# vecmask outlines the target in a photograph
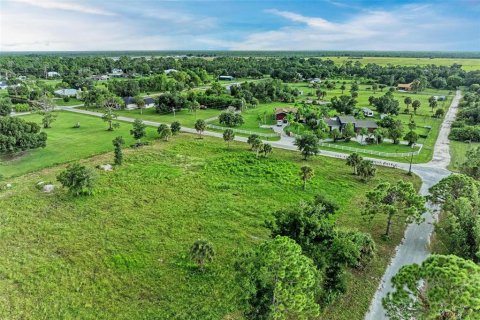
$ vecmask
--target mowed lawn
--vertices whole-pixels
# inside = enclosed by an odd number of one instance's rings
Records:
[[[112,140],[118,136],[122,136],[128,145],[134,142],[129,132],[133,124],[125,123],[121,123],[119,128],[114,131],[106,131],[108,125],[102,119],[68,112],[55,112],[58,116],[56,121],[52,124],[52,128],[47,129],[43,129],[47,134],[47,147],[28,151],[10,157],[6,156],[0,157],[0,177],[7,178],[20,175],[58,164],[80,159],[113,150]],[[21,118],[27,121],[31,121],[41,124],[41,115],[28,115]],[[154,128],[147,128],[148,135],[147,139],[152,139],[156,134]],[[80,128],[72,128],[78,121],[80,124]]]
[[[217,109],[211,109],[199,110],[195,113],[185,109],[176,112],[174,116],[174,113],[162,114],[157,113],[155,108],[149,108],[143,110],[141,115],[140,109],[128,110],[121,110],[116,112],[118,115],[137,119],[154,121],[167,124],[171,124],[172,122],[176,121],[180,122],[182,126],[186,127],[193,128],[195,123],[198,119],[204,120],[218,116],[222,111]],[[94,109],[89,109],[89,110],[101,112],[101,111]]]
[[[299,170],[306,163],[297,152],[275,150],[269,159],[256,159],[245,144],[234,143],[229,151],[222,140],[211,138],[198,139],[193,135],[182,134],[167,142],[159,141],[150,146],[135,150],[126,150],[124,165],[112,172],[99,171],[94,196],[73,198],[58,186],[53,194],[42,193],[35,188],[36,181],[53,181],[64,166],[53,167],[10,180],[13,188],[0,192],[0,219],[2,226],[0,237],[0,319],[241,319],[240,291],[233,266],[240,252],[258,244],[270,235],[264,224],[274,211],[310,199],[321,192],[341,206],[337,216],[339,227],[353,228],[372,233],[377,243],[378,253],[373,263],[363,271],[348,272],[348,292],[328,308],[319,319],[362,319],[387,264],[402,236],[404,224],[395,223],[391,242],[380,240],[386,224],[384,217],[368,222],[361,218],[361,208],[365,193],[381,181],[411,180],[418,188],[419,180],[394,169],[378,168],[377,176],[367,184],[360,182],[342,160],[318,157],[307,162],[316,172],[306,191],[302,191]],[[195,270],[188,257],[189,246],[200,237],[212,242],[216,252],[215,259],[202,274]],[[113,155],[109,153],[81,161],[90,167],[111,161]],[[92,143],[98,143],[98,132],[82,137]],[[64,148],[66,153],[75,153],[75,144]]]

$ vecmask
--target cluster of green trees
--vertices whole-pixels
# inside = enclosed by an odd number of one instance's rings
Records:
[[[345,163],[353,168],[353,174],[359,176],[363,181],[367,181],[376,175],[376,168],[373,161],[364,159],[360,155],[356,153],[351,153],[347,158]]]
[[[296,97],[300,95],[300,91],[295,88],[291,88],[280,80],[275,80],[269,79],[264,81],[250,82],[245,82],[239,85],[232,85],[230,88],[230,94],[234,97],[241,99],[245,99],[246,103],[254,105],[258,104],[258,100],[266,103],[274,101],[287,102],[294,102]]]
[[[337,227],[334,218],[338,206],[320,194],[313,201],[303,202],[298,205],[275,212],[273,218],[266,223],[271,232],[272,239],[265,241],[252,250],[243,254],[235,265],[243,291],[246,308],[244,311],[248,318],[257,319],[284,319],[311,318],[319,315],[321,307],[330,303],[347,290],[345,273],[348,268],[361,269],[367,266],[375,254],[375,244],[370,235],[353,230],[344,230]]]
[[[29,122],[17,117],[12,117],[7,116],[3,117],[0,117],[0,154],[12,154],[27,150],[46,147],[47,135],[45,132],[41,131],[41,127],[37,123]]]
[[[243,117],[240,113],[236,113],[231,111],[227,111],[221,113],[218,118],[220,124],[221,124],[225,125],[229,127],[234,127],[242,125],[244,122]]]
[[[402,267],[392,280],[394,290],[382,301],[390,319],[409,319],[413,318],[430,319],[477,319],[480,311],[480,183],[476,179],[480,178],[478,167],[478,156],[480,150],[474,150],[467,161],[464,168],[469,175],[455,174],[443,179],[429,190],[430,194],[429,199],[435,204],[440,205],[442,212],[440,221],[434,225],[438,243],[442,243],[442,250],[446,255],[432,255],[420,265],[415,264]]]
[[[459,105],[460,109],[457,115],[457,119],[452,125],[452,129],[449,137],[454,140],[463,141],[469,141],[480,142],[480,84],[472,84],[469,88],[468,92],[464,94],[462,101]]]

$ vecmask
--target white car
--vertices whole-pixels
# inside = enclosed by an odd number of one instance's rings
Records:
[[[283,126],[284,123],[283,120],[277,120],[277,126],[280,126],[278,127]]]

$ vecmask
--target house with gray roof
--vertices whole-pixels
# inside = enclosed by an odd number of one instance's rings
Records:
[[[371,120],[363,120],[357,119],[352,116],[336,116],[336,117],[324,119],[328,126],[330,130],[338,129],[341,133],[344,131],[347,124],[352,123],[354,127],[354,132],[359,133],[362,128],[366,128],[370,132],[372,132],[379,127],[376,122]]]

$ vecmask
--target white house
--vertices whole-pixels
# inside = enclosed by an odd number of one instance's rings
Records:
[[[319,78],[314,78],[310,80],[310,84],[314,84],[321,83],[321,79]]]
[[[48,72],[47,73],[47,77],[59,77],[60,75],[58,72],[54,71],[50,71]]]
[[[164,74],[168,74],[167,75],[173,72],[174,73],[179,72],[175,69],[167,69],[163,71],[166,73]]]
[[[138,106],[134,101],[134,97],[130,97],[124,97],[123,99],[125,107],[125,109],[130,110],[136,109],[139,107]],[[145,105],[144,103],[144,108],[151,108],[155,106],[155,101],[153,98],[149,97],[145,97],[144,99]]]
[[[6,82],[0,82],[0,89],[3,89],[1,90],[6,89],[8,88],[8,84],[7,86]]]
[[[63,97],[77,97],[79,90],[73,89],[69,88],[71,89],[59,89],[54,91],[54,93],[56,96]]]

